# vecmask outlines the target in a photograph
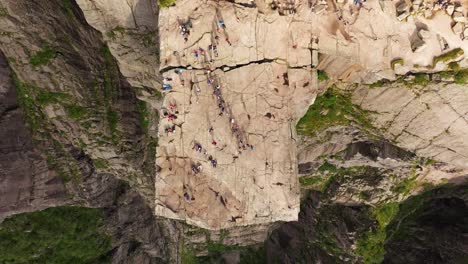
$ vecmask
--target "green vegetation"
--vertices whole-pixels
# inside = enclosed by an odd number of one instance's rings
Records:
[[[58,92],[53,92],[42,89],[35,87],[36,93],[37,93],[36,97],[36,101],[42,106],[46,106],[44,105],[59,103],[70,98],[69,94]]]
[[[96,168],[100,169],[104,169],[108,167],[109,167],[109,162],[107,160],[101,159],[96,159],[92,161],[94,162],[93,163]]]
[[[449,80],[453,78],[454,82],[457,84],[462,84],[460,85],[467,84],[468,82],[468,69],[462,69],[457,62],[452,62],[448,65],[451,70],[449,71],[444,71],[439,73],[441,78],[444,79]]]
[[[388,239],[397,240],[403,240],[407,238],[408,234],[410,234],[409,227],[413,224],[417,217],[423,214],[427,210],[424,206],[437,191],[438,190],[431,189],[415,196],[413,196],[403,202],[399,208],[398,214],[388,226],[387,231],[387,235]],[[437,189],[441,190],[445,187],[443,187]]]
[[[441,71],[443,72],[439,72],[441,78],[444,79],[450,79],[454,77],[454,73],[450,71]]]
[[[34,96],[34,92],[37,88],[34,87],[21,82],[14,73],[13,78],[16,88],[18,102],[25,116],[26,121],[32,131],[35,132],[42,128],[42,126],[44,119],[43,115],[40,110],[37,109],[37,105]],[[48,100],[43,99],[44,102]]]
[[[416,180],[417,176],[415,174],[405,179],[391,188],[392,191],[399,194],[408,195],[417,185],[418,184]]]
[[[0,226],[0,263],[109,263],[110,261],[108,254],[112,248],[110,238],[103,231],[103,216],[101,211],[97,209],[78,207],[70,207],[64,206],[31,213],[23,213],[7,219]]]
[[[384,248],[384,244],[387,237],[386,228],[387,226],[397,214],[399,210],[399,203],[392,202],[381,206],[374,209],[371,214],[372,218],[376,219],[378,225],[375,230],[372,230],[366,233],[359,239],[357,243],[356,254],[360,255],[363,259],[363,263],[368,264],[378,264],[383,262],[385,252]]]
[[[197,256],[196,256],[194,251],[192,249],[185,247],[182,248],[181,259],[181,264],[198,264]]]
[[[50,104],[62,104],[65,110],[69,117],[78,120],[82,119],[86,116],[88,112],[86,108],[75,104],[65,103],[71,101],[72,97],[68,94],[60,92],[53,92],[45,90],[41,88],[27,85],[23,84],[17,80],[16,83],[17,89],[21,95],[22,100],[26,100],[27,103],[28,101],[33,108],[35,103],[38,106],[46,106]],[[39,111],[41,110],[35,109],[32,111]]]
[[[349,175],[354,177],[358,177],[363,174],[370,168],[366,166],[358,166],[346,168],[338,168],[332,164],[326,162],[319,167],[315,173],[309,176],[300,177],[299,181],[302,188],[316,190],[325,193],[329,189],[332,184],[341,179],[346,175]]]
[[[148,133],[149,125],[149,114],[146,102],[144,101],[138,100],[137,105],[137,109],[139,113],[140,117],[140,121],[142,128],[146,135]]]
[[[175,3],[177,1],[175,0],[158,0],[158,2],[159,6],[163,8],[168,7]]]
[[[423,165],[429,165],[433,164],[436,160],[429,159],[425,161],[421,159],[419,160],[413,160],[412,165],[412,167],[409,175],[405,178],[399,182],[392,186],[391,191],[397,194],[402,194],[400,195],[406,196],[410,194],[415,188],[419,186],[420,183],[417,181],[418,175],[417,170],[418,166]]]
[[[430,159],[430,158],[426,160],[424,164],[426,166],[430,166],[436,163],[437,161],[433,159]]]
[[[386,237],[385,230],[379,228],[375,231],[371,231],[366,233],[359,239],[357,244],[356,253],[363,258],[363,264],[380,264],[384,259],[385,250],[384,249],[384,244]]]
[[[71,0],[62,0],[63,6],[63,7],[65,10],[67,14],[67,16],[72,17],[73,17],[74,13],[73,15],[73,10]]]
[[[156,33],[152,32],[149,33],[144,35],[143,34],[142,41],[145,47],[151,47],[156,45],[156,41],[155,39]]]
[[[337,171],[337,170],[336,166],[332,164],[327,161],[325,161],[318,169],[319,172],[323,172],[327,171],[331,173],[336,173]]]
[[[404,60],[401,58],[397,58],[391,61],[391,67],[394,71],[396,65],[404,65]]]
[[[387,81],[383,79],[379,80],[369,85],[369,88],[379,88],[383,86]]]
[[[329,76],[328,75],[325,71],[321,70],[317,70],[317,77],[319,81],[325,81],[329,80]]]
[[[55,55],[56,53],[47,43],[43,45],[42,49],[34,54],[30,59],[30,64],[34,66],[37,66],[47,64]]]
[[[115,40],[117,36],[118,33],[121,37],[124,33],[125,34],[126,29],[120,26],[118,26],[116,27],[112,30],[107,32],[106,35],[111,39]]]
[[[464,69],[455,73],[454,78],[455,83],[460,84],[468,84],[468,69]]]
[[[338,169],[332,164],[325,161],[317,170],[321,174],[315,174],[310,176],[300,177],[299,180],[301,187],[309,189],[312,189],[324,192],[330,185],[335,179],[335,174],[338,174],[342,169]],[[324,173],[331,174],[330,176],[322,175]]]
[[[311,135],[324,130],[329,127],[337,125],[348,125],[353,122],[358,124],[368,129],[372,128],[371,124],[366,117],[367,117],[368,113],[352,103],[350,97],[336,92],[335,92],[333,88],[329,88],[323,95],[317,97],[314,103],[309,108],[307,112],[299,121],[297,125],[297,130],[299,134],[306,135]]]
[[[181,264],[193,264],[216,263],[224,263],[222,260],[222,255],[231,252],[240,252],[240,263],[245,264],[255,264],[266,263],[266,253],[262,245],[254,246],[225,245],[223,243],[224,238],[229,234],[229,230],[221,230],[219,240],[217,241],[212,241],[207,230],[201,229],[196,229],[186,234],[188,235],[205,234],[207,239],[206,243],[196,247],[197,249],[184,246],[181,249]],[[205,250],[209,253],[205,256],[197,257],[195,253],[201,250]]]
[[[54,135],[50,129],[48,120],[43,112],[42,107],[49,104],[60,103],[68,100],[72,97],[67,94],[58,92],[52,92],[21,82],[17,76],[13,73],[13,79],[16,87],[18,103],[24,114],[25,120],[33,134],[34,141],[44,141],[44,152],[47,153],[47,163],[49,167],[54,170],[65,183],[72,179],[77,181],[80,177],[81,173],[76,161],[59,141],[55,139]]]
[[[64,107],[66,112],[69,117],[76,120],[80,120],[84,118],[88,114],[88,110],[84,107],[80,106],[76,104],[65,104]]]
[[[112,143],[117,144],[120,136],[117,130],[118,122],[120,118],[119,113],[113,110],[113,102],[116,96],[116,89],[119,85],[118,74],[118,69],[116,65],[113,57],[107,45],[103,45],[101,49],[102,54],[105,62],[104,81],[104,89],[103,93],[104,97],[104,103],[106,110],[106,118],[111,137]]]
[[[405,80],[405,77],[402,77],[397,80],[397,82],[401,83],[409,87],[418,86],[426,86],[430,83],[431,79],[431,75],[423,73],[417,73],[411,76],[414,76],[414,79],[410,80]]]
[[[438,56],[434,57],[433,62],[433,66],[434,68],[436,64],[440,62],[446,63],[452,60],[456,59],[464,54],[464,53],[463,49],[459,48],[456,48]]]
[[[418,73],[414,75],[415,77],[413,81],[411,83],[412,85],[427,86],[430,82],[430,76],[428,74]]]
[[[313,189],[320,189],[322,188],[318,186],[322,186],[325,181],[326,181],[328,177],[318,176],[303,176],[305,177],[300,177],[299,180],[301,187],[313,187]]]
[[[0,17],[8,16],[9,15],[7,9],[0,5]]]
[[[453,71],[458,71],[460,70],[460,66],[458,62],[450,62],[448,65],[449,69],[451,69]]]
[[[117,143],[117,126],[119,119],[119,115],[117,112],[110,110],[108,110],[106,115],[111,135],[112,141],[115,143]]]

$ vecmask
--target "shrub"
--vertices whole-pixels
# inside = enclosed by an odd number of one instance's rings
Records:
[[[45,44],[42,49],[34,54],[30,59],[30,64],[34,66],[37,66],[46,64],[54,57],[56,52],[47,44]]]

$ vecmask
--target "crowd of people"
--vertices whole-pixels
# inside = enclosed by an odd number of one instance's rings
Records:
[[[192,50],[192,55],[204,65],[207,85],[212,88],[212,94],[218,107],[219,112],[218,116],[225,116],[229,121],[230,129],[237,141],[238,154],[247,149],[253,150],[254,146],[248,143],[238,122],[234,117],[230,108],[224,99],[222,93],[222,88],[219,79],[210,69],[214,59],[219,56],[218,49],[221,37],[230,45],[232,45],[227,32],[227,26],[219,9],[216,9],[216,14],[213,23],[213,29],[211,32],[211,43],[205,50],[202,46]],[[168,107],[162,109],[162,113],[163,117],[167,118],[169,124],[165,126],[164,130],[166,135],[176,132],[176,124],[174,123],[178,116],[177,103],[171,102]],[[212,155],[208,153],[208,149],[203,147],[199,142],[193,142],[192,150],[202,154],[212,167],[216,168],[218,164],[217,159]],[[178,18],[179,32],[187,43],[193,25],[190,19],[182,20]],[[190,77],[190,95],[195,86],[197,98],[202,92],[197,80],[193,81]],[[191,170],[194,175],[199,174],[203,169],[200,162],[191,162]],[[165,77],[162,90],[165,92],[172,90],[172,77]],[[178,68],[173,71],[180,79],[181,85],[184,86],[184,79],[183,68]],[[208,131],[212,139],[211,144],[219,149],[218,143],[214,137],[214,128],[210,127]]]

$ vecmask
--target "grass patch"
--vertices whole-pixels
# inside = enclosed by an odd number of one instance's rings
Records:
[[[118,135],[117,127],[119,119],[119,114],[116,112],[109,109],[108,109],[106,113],[107,120],[110,131],[112,141],[115,143],[117,143],[118,137],[117,139]]]
[[[56,53],[48,44],[44,44],[41,50],[35,53],[30,59],[30,64],[33,66],[37,66],[46,64],[54,57]]]
[[[454,73],[450,71],[442,71],[444,72],[439,72],[439,74],[441,78],[446,80],[449,79],[450,79],[454,77]]]
[[[120,87],[119,80],[118,69],[115,61],[107,45],[103,45],[101,49],[101,53],[104,59],[105,65],[103,76],[104,83],[103,84],[103,104],[105,107],[105,116],[110,134],[111,139],[113,144],[117,144],[119,140],[120,136],[119,132],[117,129],[120,116],[118,112],[114,110],[113,106],[115,101],[117,97],[118,88]]]
[[[465,70],[461,70],[455,73],[454,78],[455,83],[460,84],[467,84],[468,82],[468,69],[463,69]]]
[[[169,7],[170,6],[176,2],[176,0],[158,0],[158,5],[163,8]]]
[[[417,185],[416,179],[417,177],[417,175],[413,175],[405,179],[391,188],[392,192],[399,194],[405,195],[405,196],[409,194]]]
[[[380,80],[379,80],[369,85],[369,88],[378,88],[383,87],[383,85],[387,82],[383,79],[382,79]]]
[[[115,40],[117,36],[118,33],[121,37],[126,32],[125,28],[121,27],[122,26],[118,26],[116,27],[110,31],[109,30],[106,34],[107,36],[108,37],[113,40]]]
[[[105,234],[102,230],[103,222],[103,215],[101,211],[97,209],[78,207],[63,207],[51,208],[37,212],[20,214],[7,219],[0,225],[0,263],[109,263],[110,261],[108,254],[112,248],[110,237]]]
[[[299,177],[299,182],[302,188],[303,187],[307,187],[317,185],[319,185],[319,183],[322,183],[328,178],[319,176],[314,176],[308,177],[310,176]]]
[[[451,50],[438,56],[434,57],[433,62],[433,67],[435,67],[437,63],[441,62],[446,63],[451,60],[452,60],[456,59],[464,54],[464,53],[463,49],[459,48],[457,48],[452,50]]]
[[[420,73],[418,73],[414,75],[415,77],[411,84],[413,85],[426,86],[430,83],[430,76],[426,74]]]
[[[433,159],[430,159],[430,158],[426,160],[424,164],[426,166],[430,166],[436,163],[437,161]]]
[[[139,113],[141,126],[145,134],[149,133],[148,132],[149,126],[149,112],[147,107],[147,103],[144,101],[138,100],[137,103],[137,109]]]
[[[185,247],[182,248],[181,259],[181,264],[197,264],[199,263],[194,251],[192,249]]]
[[[69,117],[76,120],[80,120],[86,117],[88,113],[88,110],[84,107],[74,104],[65,104],[64,107],[66,112]]]
[[[44,106],[50,104],[59,103],[70,98],[69,94],[58,92],[54,92],[43,90],[45,89],[36,88],[37,93],[36,97],[36,101],[42,106]]]
[[[67,14],[67,16],[72,17],[74,16],[73,11],[71,0],[63,0],[62,3],[63,3],[63,7],[65,10]]]
[[[460,66],[458,62],[450,62],[448,65],[449,69],[451,69],[453,71],[458,71],[460,70]]]
[[[367,118],[367,112],[354,105],[349,97],[335,92],[333,88],[329,88],[323,95],[317,97],[313,105],[310,106],[307,112],[299,121],[296,128],[299,134],[306,135],[313,135],[317,132],[322,131],[332,126],[341,125],[348,125],[352,122],[357,123],[366,128],[370,129],[373,127]]]
[[[13,79],[16,87],[18,103],[23,111],[26,121],[32,131],[32,132],[36,132],[43,127],[42,126],[45,121],[42,112],[38,109],[38,105],[35,100],[35,92],[37,88],[22,82],[17,78],[16,74],[13,74]]]
[[[394,70],[396,65],[404,65],[404,60],[401,58],[397,58],[391,61],[391,66],[392,70]]]
[[[336,166],[330,163],[327,162],[329,161],[325,161],[318,169],[319,172],[323,172],[327,171],[331,173],[336,173],[337,171],[337,170]]]
[[[329,76],[328,75],[325,71],[321,70],[317,70],[317,77],[319,81],[325,81],[329,80]]]
[[[383,262],[385,253],[384,244],[387,237],[386,228],[387,226],[393,219],[397,214],[399,210],[399,203],[393,202],[381,206],[376,208],[372,211],[371,216],[373,218],[377,221],[378,225],[375,230],[372,230],[364,234],[357,242],[356,254],[360,255],[363,259],[363,263],[368,264],[378,264]]]
[[[96,168],[100,169],[104,169],[109,167],[109,162],[107,160],[101,159],[97,159],[93,160],[93,163]]]
[[[327,191],[333,183],[337,181],[343,177],[343,176],[348,175],[355,177],[365,173],[368,167],[364,166],[360,166],[345,168],[338,168],[331,164],[326,162],[320,166],[313,175],[301,177],[299,178],[299,182],[302,188],[313,189],[319,191],[323,193]],[[328,174],[324,175],[324,172]]]

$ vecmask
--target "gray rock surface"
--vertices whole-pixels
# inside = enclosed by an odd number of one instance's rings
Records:
[[[414,151],[420,155],[455,165],[466,169],[468,164],[468,140],[467,136],[468,128],[468,110],[466,102],[468,95],[468,91],[464,85],[450,84],[445,85],[437,84],[431,84],[426,87],[410,88],[398,84],[374,89],[363,88],[357,89],[354,95],[354,101],[363,108],[373,112],[374,123],[384,131],[385,137],[397,143],[403,148]]]
[[[24,116],[18,103],[16,90],[14,84],[11,72],[4,54],[0,50],[0,221],[9,215],[42,209],[52,206],[62,205],[68,202],[68,192],[64,184],[63,179],[59,177],[55,171],[50,169],[47,165],[46,159],[42,154],[34,145],[30,131],[26,126]]]

